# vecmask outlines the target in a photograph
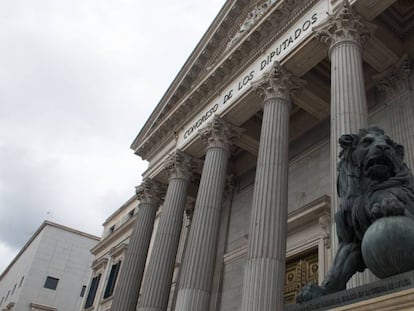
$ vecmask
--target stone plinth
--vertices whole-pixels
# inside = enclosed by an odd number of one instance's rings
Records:
[[[410,271],[402,274],[397,275],[368,284],[317,298],[301,304],[296,304],[285,306],[285,311],[324,311],[329,310],[333,311],[352,310],[388,310],[392,311],[399,310],[414,310],[414,271]]]

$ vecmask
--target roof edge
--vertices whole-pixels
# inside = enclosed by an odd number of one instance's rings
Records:
[[[2,273],[1,272],[0,278],[0,282],[9,271],[14,264],[21,256],[30,245],[44,228],[47,226],[55,227],[56,228],[69,232],[89,238],[98,241],[100,241],[100,237],[80,231],[66,226],[62,225],[46,220],[45,220],[25,244]]]

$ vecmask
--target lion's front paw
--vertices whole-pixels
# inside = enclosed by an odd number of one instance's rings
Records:
[[[303,287],[301,291],[296,298],[296,302],[298,303],[302,303],[313,299],[324,295],[324,291],[322,287],[319,286],[314,283],[309,283]]]
[[[405,215],[405,211],[404,204],[397,199],[395,198],[385,198],[380,202],[382,203],[374,203],[371,210],[371,214],[374,220],[375,219],[391,216],[401,216]]]

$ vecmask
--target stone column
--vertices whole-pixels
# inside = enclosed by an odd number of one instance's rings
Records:
[[[137,311],[164,311],[167,309],[172,280],[182,225],[187,194],[188,182],[191,176],[192,166],[192,161],[190,157],[178,150],[167,159],[165,166],[169,174],[169,184],[160,217],[157,232],[155,237],[153,249],[144,277],[142,288],[142,294],[139,301]]]
[[[208,311],[211,293],[211,289],[213,277],[222,202],[231,143],[232,139],[239,135],[239,129],[231,126],[215,115],[212,121],[203,129],[199,133],[203,141],[206,145],[206,154],[204,163],[191,226],[185,253],[184,255],[175,311]]]
[[[341,135],[351,133],[358,133],[360,129],[368,126],[367,115],[367,104],[363,71],[362,50],[362,46],[370,37],[374,29],[373,25],[365,21],[358,15],[354,11],[347,0],[343,0],[338,10],[333,15],[329,15],[328,20],[314,29],[316,37],[325,43],[329,45],[329,55],[331,62],[331,186],[331,215],[334,216],[339,207],[339,203],[338,196],[336,192],[337,176],[337,165],[339,158],[339,145],[338,140]],[[332,221],[332,251],[334,255],[338,248],[338,242],[335,223],[336,222]],[[365,279],[360,282],[358,280],[355,285],[368,282]]]
[[[405,152],[405,162],[411,170],[414,170],[414,129],[413,125],[414,115],[414,109],[413,96],[411,88],[410,79],[412,69],[410,60],[408,56],[404,55],[399,62],[384,72],[374,77],[377,82],[377,88],[381,91],[384,98],[391,124],[391,135],[394,140],[404,146]]]
[[[242,310],[247,311],[284,310],[284,288],[287,228],[288,165],[289,127],[289,113],[291,105],[291,92],[302,87],[303,81],[293,76],[281,67],[279,63],[275,62],[271,70],[265,73],[262,78],[253,85],[264,98],[263,106],[263,117],[255,181],[249,234],[242,303]]]
[[[114,311],[135,311],[136,309],[143,274],[145,267],[148,250],[152,234],[154,221],[160,202],[160,197],[162,192],[160,184],[149,178],[145,178],[141,185],[136,188],[137,197],[139,201],[139,205],[135,223],[133,230],[131,234],[123,265],[122,265],[118,282],[114,295],[111,310]]]

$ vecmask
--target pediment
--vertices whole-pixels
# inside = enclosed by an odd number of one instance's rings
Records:
[[[286,1],[274,0],[229,0],[225,4],[196,47],[136,138],[131,146],[135,153],[144,159],[148,159],[148,154],[159,146],[161,141],[175,138],[174,134],[181,124],[192,114],[198,111],[207,100],[217,95],[232,76],[246,64],[256,57],[277,32],[288,20],[292,20],[298,16],[308,7],[316,1],[312,0],[305,1],[293,0]]]

